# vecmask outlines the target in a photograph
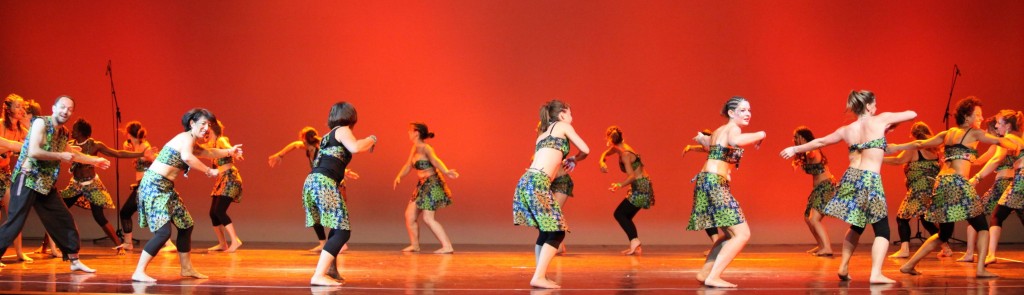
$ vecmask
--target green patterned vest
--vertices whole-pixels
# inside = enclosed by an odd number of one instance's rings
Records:
[[[17,179],[21,173],[25,173],[25,180],[24,185],[42,194],[48,194],[53,187],[58,177],[60,162],[59,160],[48,161],[38,160],[28,156],[29,143],[31,142],[31,131],[26,137],[22,147],[22,151],[14,168],[12,179]],[[69,135],[66,129],[62,126],[54,126],[51,115],[34,117],[33,122],[40,119],[44,122],[45,128],[45,138],[42,142],[42,149],[46,151],[55,152],[63,152],[68,144]],[[23,171],[23,166],[27,163],[31,163],[32,169]]]

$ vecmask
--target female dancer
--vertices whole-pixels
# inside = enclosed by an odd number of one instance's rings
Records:
[[[196,156],[215,159],[229,156],[241,158],[242,152],[239,144],[227,149],[203,148],[200,144],[206,141],[211,122],[216,120],[215,116],[206,109],[196,108],[185,113],[182,119],[184,130],[164,145],[154,162],[145,173],[139,186],[138,200],[139,204],[139,225],[147,228],[154,232],[154,237],[145,245],[132,278],[133,281],[148,282],[157,281],[144,272],[151,260],[170,237],[172,224],[178,230],[177,245],[182,276],[202,279],[207,277],[193,268],[190,257],[191,243],[191,235],[194,223],[190,214],[174,189],[174,180],[179,172],[187,173],[190,169],[195,169],[209,177],[219,176],[219,169],[207,167]]]
[[[376,136],[372,135],[366,138],[357,140],[351,130],[357,122],[357,111],[351,103],[339,102],[333,105],[329,113],[328,125],[331,129],[321,140],[311,173],[307,177],[303,186],[303,200],[306,213],[306,226],[311,227],[318,223],[332,230],[322,251],[314,273],[310,281],[310,285],[335,286],[342,284],[334,279],[343,280],[337,271],[337,256],[341,248],[350,239],[349,213],[339,185],[344,177],[345,169],[352,159],[354,153],[372,150],[377,142]]]
[[[541,288],[561,288],[558,284],[546,278],[546,269],[564,238],[568,227],[560,206],[554,199],[551,190],[552,175],[563,165],[573,165],[577,161],[585,159],[590,150],[571,125],[573,118],[569,106],[559,100],[551,100],[540,107],[540,123],[537,128],[538,136],[535,142],[535,152],[530,167],[518,181],[513,200],[513,221],[515,225],[523,225],[537,228],[539,233],[535,248],[536,268],[530,282],[531,286]],[[568,157],[570,142],[578,147],[579,153],[572,157]]]
[[[410,124],[409,138],[413,145],[408,159],[394,180],[393,189],[400,183],[402,177],[409,173],[411,169],[416,168],[419,181],[405,212],[406,225],[411,244],[401,251],[406,252],[416,252],[420,251],[419,238],[418,217],[422,215],[424,221],[441,244],[441,248],[433,252],[437,254],[450,254],[454,252],[451,242],[441,224],[435,220],[434,215],[436,210],[451,205],[451,192],[441,174],[455,179],[460,176],[454,169],[450,169],[439,159],[431,146],[424,141],[435,136],[434,132],[429,132],[427,126],[423,123],[416,122]]]
[[[886,202],[879,172],[887,146],[884,134],[892,125],[915,118],[917,114],[911,110],[892,114],[888,112],[877,114],[876,98],[872,92],[866,90],[851,91],[847,103],[847,109],[858,116],[856,121],[840,128],[831,134],[811,141],[805,144],[786,148],[779,154],[784,158],[789,158],[801,153],[843,141],[849,145],[850,166],[839,182],[836,195],[825,207],[824,214],[836,217],[852,224],[844,239],[842,258],[838,274],[841,281],[850,281],[848,266],[851,258],[866,225],[871,225],[875,235],[871,250],[872,263],[871,268],[870,283],[892,283],[896,282],[882,275],[881,269],[888,246],[890,232],[888,226]],[[906,146],[888,146],[888,150],[902,149]]]
[[[835,194],[836,183],[833,175],[827,165],[829,160],[819,148],[795,155],[792,163],[794,167],[799,167],[807,174],[812,175],[812,191],[809,195],[807,205],[804,212],[804,219],[817,243],[816,247],[807,252],[813,255],[830,257],[834,255],[828,234],[821,222],[824,216],[822,213]],[[802,125],[794,131],[794,145],[801,145],[813,141],[815,137],[810,129]]]
[[[22,143],[28,131],[21,125],[30,123],[23,107],[24,99],[20,96],[13,93],[8,95],[0,106],[0,113],[2,113],[2,128],[0,128],[0,140],[3,151],[0,155],[0,218],[5,222],[8,218],[8,207],[10,198],[11,176],[15,163],[20,155]],[[22,243],[22,235],[18,234],[12,244],[16,252],[17,260],[27,262],[34,260],[23,252]],[[61,256],[54,247],[50,247],[53,257]]]
[[[968,225],[966,231],[967,238],[966,241],[967,246],[962,257],[956,260],[958,262],[974,262],[975,251],[977,238],[977,232],[972,226]],[[984,166],[991,162],[997,151],[1001,151],[1005,153],[1005,149],[1003,149],[997,145],[989,145],[985,153],[975,158],[971,165],[974,166]],[[987,217],[992,215],[1001,193],[994,198],[988,198],[988,195],[983,195],[980,201],[984,209],[984,213]],[[983,125],[987,127],[986,132],[993,135],[998,134],[995,124],[996,124],[994,116],[982,122]],[[994,167],[991,167],[985,174],[989,174]],[[1010,174],[1009,178],[1012,178],[1012,174]],[[985,171],[979,171],[980,174]],[[998,178],[996,184],[999,184]],[[989,256],[991,256],[991,250]]]
[[[626,197],[620,202],[613,215],[626,234],[629,242],[629,248],[621,252],[625,255],[638,255],[642,253],[641,243],[633,219],[640,209],[648,209],[656,203],[651,182],[639,154],[630,146],[624,142],[622,131],[618,126],[610,126],[606,131],[606,144],[609,148],[603,152],[600,158],[600,168],[603,174],[608,172],[605,158],[613,154],[619,154],[619,169],[627,175],[625,181],[612,183],[609,190],[613,192],[624,186],[629,185],[630,189]]]
[[[989,228],[990,232],[989,251],[985,259],[986,264],[997,262],[996,257],[996,251],[1001,234],[1002,224],[1012,211],[1017,211],[1018,216],[1024,225],[1024,217],[1020,214],[1024,206],[1024,177],[1015,165],[1024,162],[1020,152],[1011,153],[1000,147],[992,158],[981,171],[970,179],[971,185],[976,185],[979,180],[992,171],[996,170],[996,181],[993,186],[982,199],[987,200],[997,199],[997,204],[992,215],[992,224]],[[994,119],[997,134],[1012,141],[1019,149],[1024,147],[1021,130],[1024,123],[1024,114],[1010,110],[1001,110]]]
[[[211,200],[210,215],[214,230],[218,239],[218,244],[207,249],[211,251],[224,251],[230,253],[235,252],[242,244],[236,233],[233,223],[227,214],[227,210],[232,202],[240,202],[242,191],[242,179],[238,170],[234,165],[234,157],[229,156],[215,159],[212,167],[221,171],[216,180],[215,188],[211,193]],[[224,126],[220,120],[216,120],[210,125],[214,140],[208,143],[211,148],[228,149],[232,147],[227,137],[223,135]],[[225,237],[225,231],[230,239],[230,247]]]
[[[904,165],[904,171],[906,178],[905,184],[907,192],[897,212],[896,219],[900,241],[900,250],[888,257],[895,258],[906,258],[910,256],[909,246],[910,238],[910,220],[917,217],[919,224],[928,231],[929,236],[938,233],[938,227],[933,223],[924,220],[924,216],[931,201],[932,188],[934,181],[940,170],[940,164],[937,158],[940,151],[934,147],[930,149],[918,149],[914,152],[909,150],[903,151],[897,156],[884,158],[883,163],[893,165]],[[932,137],[932,132],[926,123],[918,121],[911,128],[911,138],[917,140],[926,139]],[[947,243],[943,243],[938,257],[949,257],[952,252]]]
[[[68,207],[76,204],[80,207],[91,210],[94,219],[112,241],[117,245],[123,244],[104,214],[103,209],[115,209],[114,203],[99,177],[96,173],[93,165],[73,163],[70,169],[73,176],[67,187],[59,193]],[[110,157],[123,158],[141,158],[146,151],[138,152],[112,149],[101,142],[91,138],[92,127],[85,119],[80,118],[73,124],[71,136],[74,141],[72,144],[80,148],[83,154],[95,156],[101,153]],[[122,247],[115,247],[118,255],[124,255],[126,250]]]
[[[713,132],[709,129],[704,129],[697,134],[693,139],[699,143],[695,145],[685,145],[682,154],[683,158],[689,151],[696,151],[704,153],[708,152],[709,148],[707,145]],[[721,236],[717,227],[714,227],[705,229],[706,234],[713,245]],[[706,257],[710,253],[710,249],[705,251],[701,254]],[[727,181],[731,180],[730,176],[726,176]],[[696,177],[690,181],[695,182]]]
[[[944,166],[937,177],[933,192],[933,199],[924,219],[939,224],[939,233],[930,237],[899,270],[904,273],[914,275],[921,274],[915,268],[922,258],[932,251],[942,242],[948,242],[953,233],[955,222],[966,220],[978,233],[977,242],[979,257],[976,269],[976,276],[980,278],[997,277],[985,269],[984,258],[988,251],[989,241],[988,225],[983,207],[973,186],[971,186],[968,179],[971,163],[977,155],[976,145],[980,142],[991,144],[997,144],[1014,151],[1017,145],[1008,139],[1001,139],[987,134],[979,129],[982,118],[981,100],[972,96],[958,101],[955,118],[958,125],[929,139],[916,141],[921,148],[936,147],[944,144]]]
[[[284,158],[284,156],[294,150],[304,150],[311,169],[314,168],[314,161],[316,156],[319,152],[319,145],[321,138],[315,128],[308,126],[302,129],[299,134],[299,140],[289,143],[282,150],[268,157],[268,165],[272,168],[279,164]],[[314,252],[320,252],[327,240],[327,236],[322,225],[315,221],[313,229],[318,238],[319,245],[307,251]],[[359,179],[358,174],[346,168],[345,171],[345,178]],[[346,195],[345,179],[342,179],[339,185],[343,199]],[[339,251],[344,252],[349,247],[345,243]]]
[[[124,237],[124,243],[114,248],[119,251],[130,251],[134,248],[132,216],[138,211],[138,187],[148,167],[152,164],[156,157],[151,145],[146,139],[147,131],[139,121],[132,121],[126,124],[125,132],[128,138],[123,145],[123,149],[130,151],[143,153],[142,157],[136,159],[134,164],[136,184],[131,184],[131,193],[124,202],[119,212],[119,216]],[[176,251],[176,248],[169,239],[161,250]]]
[[[738,203],[730,191],[730,182],[727,177],[731,172],[730,164],[738,165],[743,152],[742,146],[757,143],[757,147],[767,134],[763,131],[752,133],[742,133],[741,127],[748,126],[752,115],[749,102],[745,98],[736,96],[727,100],[720,114],[728,119],[727,123],[717,128],[708,140],[709,151],[708,158],[702,170],[695,178],[694,203],[687,230],[704,230],[710,228],[719,228],[724,234],[713,245],[701,270],[697,275],[697,279],[707,286],[732,288],[737,286],[722,279],[721,274],[746,244],[750,236],[749,228]]]

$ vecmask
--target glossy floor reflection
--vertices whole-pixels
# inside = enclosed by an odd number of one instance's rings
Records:
[[[886,259],[885,274],[899,282],[892,285],[872,286],[867,283],[869,268],[868,245],[861,246],[851,264],[852,283],[840,283],[835,274],[840,258],[821,258],[802,253],[810,246],[749,246],[726,272],[724,279],[740,285],[737,289],[711,289],[703,287],[693,278],[703,260],[699,246],[645,246],[643,256],[620,256],[620,246],[570,246],[568,255],[555,258],[549,270],[549,278],[561,284],[565,289],[554,291],[530,289],[528,282],[534,267],[533,246],[486,246],[460,245],[454,255],[412,254],[398,251],[405,245],[352,245],[352,249],[341,255],[340,268],[347,284],[339,288],[310,288],[308,282],[318,255],[300,249],[309,248],[309,244],[247,243],[237,254],[194,252],[193,261],[197,269],[211,277],[203,280],[180,278],[176,253],[160,254],[149,267],[149,274],[159,280],[157,284],[133,283],[129,278],[138,259],[139,249],[127,256],[117,256],[107,247],[94,246],[88,243],[82,254],[83,261],[100,272],[96,274],[70,273],[66,262],[33,254],[34,263],[17,263],[10,250],[2,261],[8,265],[0,271],[0,293],[55,293],[70,292],[158,294],[221,294],[242,292],[256,294],[427,294],[439,293],[482,294],[532,293],[537,294],[674,293],[725,294],[939,294],[1023,294],[1024,288],[1024,245],[1004,245],[1000,247],[1001,260],[988,268],[1003,277],[996,279],[974,279],[972,264],[954,262],[954,258],[927,258],[918,268],[924,275],[910,276],[899,273],[897,269],[904,259]]]

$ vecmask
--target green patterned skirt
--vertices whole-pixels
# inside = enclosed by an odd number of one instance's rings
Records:
[[[139,223],[140,227],[147,227],[154,232],[164,226],[168,221],[172,221],[177,228],[182,229],[189,228],[194,225],[193,219],[185,206],[181,201],[178,194],[174,189],[174,182],[163,176],[148,169],[144,174],[138,189],[138,197]]]
[[[336,181],[325,175],[318,173],[312,173],[307,176],[303,186],[303,202],[306,214],[306,227],[310,227],[319,224],[326,228],[335,229],[350,230],[349,215],[344,197],[341,192],[341,188]]]
[[[1020,209],[1024,208],[1024,175],[1023,170],[1017,170],[1012,183],[1005,191],[999,199],[998,204],[1014,209],[1020,210]]]
[[[573,193],[574,183],[569,174],[564,174],[566,175],[559,176],[552,180],[551,189],[553,193],[560,193],[565,194],[570,197],[573,197]]]
[[[998,204],[1002,196],[1007,189],[1010,188],[1013,181],[1013,177],[1005,177],[1003,178],[997,178],[991,188],[981,197],[981,201],[985,209],[985,215],[991,215]]]
[[[216,180],[216,184],[214,189],[211,193],[211,196],[225,196],[231,198],[234,202],[239,203],[242,195],[242,179],[239,171],[236,167],[232,166],[229,170],[221,171]]]
[[[837,185],[836,194],[826,205],[823,214],[835,217],[855,226],[860,227],[875,223],[887,217],[887,206],[884,191],[879,173],[850,167],[846,171]]]
[[[733,226],[745,222],[745,217],[736,200],[730,191],[730,184],[726,177],[718,174],[706,172],[701,172],[694,177],[695,185],[693,196],[693,208],[687,229],[692,231]]]
[[[631,204],[639,208],[648,209],[655,204],[655,200],[652,185],[649,177],[642,177],[636,179],[631,183],[627,198]]]
[[[10,187],[12,181],[11,179],[12,175],[12,171],[10,167],[14,165],[13,164],[6,167],[0,168],[0,199],[2,199],[7,191]]]
[[[816,209],[819,213],[824,212],[827,203],[835,196],[836,186],[835,178],[833,177],[828,180],[820,182],[814,186],[808,198],[807,204],[804,212],[804,216],[810,216],[811,209]]]
[[[964,220],[984,214],[984,208],[973,186],[969,184],[968,179],[958,174],[946,174],[937,176],[933,196],[933,200],[929,210],[925,215],[925,219],[930,222],[943,223],[950,223]]]
[[[417,209],[435,211],[438,209],[446,207],[452,204],[451,192],[443,179],[437,173],[423,178],[420,178],[412,196],[412,201],[416,203]]]
[[[518,182],[515,191],[513,201],[513,224],[534,227],[543,232],[569,231],[569,229],[559,204],[554,200],[551,190],[551,180],[544,172],[534,169],[528,169]]]
[[[62,199],[77,198],[75,205],[89,210],[92,206],[98,206],[107,209],[111,209],[115,208],[114,203],[99,177],[95,176],[92,180],[80,182],[72,179],[66,188],[59,193]]]

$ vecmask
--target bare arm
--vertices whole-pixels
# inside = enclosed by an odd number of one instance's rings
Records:
[[[145,151],[139,152],[135,152],[123,150],[116,150],[112,149],[101,142],[97,141],[93,141],[97,146],[98,152],[108,156],[119,158],[138,158],[144,155]]]
[[[892,125],[911,120],[917,117],[917,113],[909,110],[908,111],[898,112],[884,112],[876,116],[877,118],[882,120],[888,125]]]
[[[973,165],[983,165],[989,161],[994,155],[997,148],[997,146],[995,145],[990,145],[986,151],[985,153],[978,157],[976,159],[972,164]]]
[[[736,135],[730,136],[728,144],[735,146],[745,146],[762,140],[766,137],[766,133],[763,131],[757,131],[759,132],[747,133],[741,133]]]
[[[571,125],[566,124],[567,129],[565,129],[565,133],[567,138],[576,146],[579,151],[577,154],[572,157],[572,161],[577,162],[585,159],[590,152],[589,148],[586,144]]]
[[[993,172],[1006,155],[1005,149],[997,148],[993,155],[985,164],[981,170],[970,179],[971,184],[976,184],[982,179],[986,177]]]
[[[376,137],[372,135],[362,139],[356,140],[349,127],[345,127],[335,129],[335,137],[350,153],[357,153],[369,150],[375,145],[377,141]]]
[[[599,160],[600,171],[603,173],[607,173],[607,170],[606,159],[609,155],[613,154],[618,153],[616,149],[612,147],[610,147],[604,151],[601,156]]]
[[[425,149],[426,155],[434,167],[435,167],[442,173],[446,175],[451,178],[455,179],[459,177],[458,172],[453,169],[449,170],[447,166],[437,156],[433,148],[429,145],[425,145]]]
[[[919,146],[918,148],[927,148],[936,147],[942,144],[945,140],[945,136],[948,131],[943,131],[939,133],[928,139],[916,141]]]
[[[621,187],[631,184],[636,178],[637,174],[635,170],[633,169],[632,164],[636,159],[635,154],[631,153],[622,153],[619,161],[623,161],[623,165],[625,168],[627,176],[626,179],[621,182],[617,183],[612,183],[609,190],[614,191]]]
[[[283,148],[279,151],[273,154],[268,157],[268,163],[270,167],[274,167],[282,161],[284,156],[294,150],[301,149],[305,147],[302,141],[295,141],[288,144]]]
[[[895,165],[900,165],[908,163],[911,159],[914,153],[912,153],[905,151],[901,151],[899,155],[892,157],[886,157],[882,160],[884,164]]]
[[[789,147],[783,150],[780,154],[783,158],[788,159],[799,153],[806,152],[806,151],[819,149],[829,145],[837,143],[843,139],[842,132],[845,127],[841,127],[829,135],[815,139],[802,145]]]
[[[233,146],[229,143],[226,137],[219,137],[214,146],[219,147],[217,148],[200,148],[196,154],[197,155],[204,158],[213,159],[221,158],[230,156],[237,159],[242,159],[241,144]],[[219,148],[220,147],[228,147],[226,148]]]
[[[971,135],[972,135],[980,142],[989,144],[994,145],[998,145],[1008,151],[1013,151],[1015,152],[1019,150],[1019,147],[1012,140],[1008,138],[1004,138],[996,137],[984,132],[979,130],[977,131],[972,131]]]
[[[205,165],[196,155],[195,153],[205,153],[202,151],[194,151],[195,143],[193,138],[192,140],[190,135],[185,135],[190,137],[188,140],[187,144],[184,144],[180,153],[182,160],[191,168],[203,173],[209,177],[213,177],[220,173],[218,170]],[[207,153],[211,152],[204,152]]]
[[[57,152],[52,152],[44,150],[42,147],[43,138],[45,138],[45,124],[42,118],[37,118],[31,122],[33,122],[30,128],[29,133],[28,156],[38,160],[51,161],[57,160],[66,161],[73,161],[72,153],[63,151]]]
[[[417,146],[413,145],[410,151],[410,153],[405,163],[402,167],[399,173],[396,177],[393,182],[393,189],[397,188],[397,186],[400,182],[402,177],[406,176],[410,172],[412,164],[412,160],[416,152],[416,147]]]

